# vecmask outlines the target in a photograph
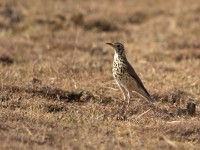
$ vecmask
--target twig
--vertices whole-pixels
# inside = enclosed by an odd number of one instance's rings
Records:
[[[151,108],[149,109],[138,116],[135,118],[139,118],[147,113],[151,110]]]
[[[105,88],[113,90],[118,90],[118,89],[110,87],[102,87]]]

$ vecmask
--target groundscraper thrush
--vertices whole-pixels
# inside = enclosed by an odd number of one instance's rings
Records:
[[[113,68],[112,70],[113,76],[119,87],[123,93],[124,100],[128,100],[128,104],[129,103],[132,92],[133,91],[141,95],[145,98],[150,101],[152,101],[150,95],[144,86],[138,75],[137,75],[135,71],[128,61],[125,54],[125,50],[123,44],[122,44],[118,42],[114,43],[105,43],[113,47],[115,51],[113,64]]]

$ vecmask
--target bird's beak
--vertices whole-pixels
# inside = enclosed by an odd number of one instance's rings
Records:
[[[107,44],[113,47],[114,47],[114,44],[112,43],[105,43]]]

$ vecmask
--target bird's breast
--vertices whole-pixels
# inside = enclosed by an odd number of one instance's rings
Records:
[[[124,76],[125,70],[126,68],[124,64],[119,61],[114,61],[113,64],[113,69],[112,70],[114,78],[122,78]]]

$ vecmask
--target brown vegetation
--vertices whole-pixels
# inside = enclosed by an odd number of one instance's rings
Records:
[[[83,1],[62,0],[57,1],[51,0],[46,1],[22,0],[0,0],[0,83],[0,149],[77,149],[178,149],[185,150],[200,148],[200,113],[199,109],[200,99],[200,19],[200,1],[186,0],[171,0],[165,1],[161,0],[119,1],[109,0],[100,2],[91,0]],[[122,100],[122,95],[114,81],[111,72],[113,56],[113,50],[104,43],[120,41],[125,44],[128,59],[138,73],[154,100],[154,105],[150,104],[138,95],[134,94],[129,105]]]

